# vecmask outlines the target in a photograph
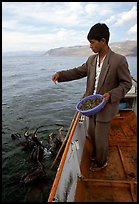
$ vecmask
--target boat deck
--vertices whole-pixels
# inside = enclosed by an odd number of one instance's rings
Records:
[[[78,180],[76,192],[75,197],[75,202],[137,202],[137,117],[133,111],[121,111],[113,120],[111,125],[110,138],[109,149],[108,166],[100,171],[96,172],[91,172],[89,169],[91,163],[90,159],[91,149],[91,140],[87,135],[84,149],[80,169],[81,167],[81,171],[82,177],[79,177]]]

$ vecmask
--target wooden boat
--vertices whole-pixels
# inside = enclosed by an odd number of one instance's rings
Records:
[[[137,92],[136,88],[137,82],[133,79],[133,85],[131,89],[121,101],[119,108],[119,112],[114,118],[111,125],[110,136],[109,151],[108,166],[102,170],[97,172],[92,172],[88,169],[91,163],[90,159],[91,149],[91,143],[90,139],[87,134],[88,118],[76,112],[70,126],[69,130],[67,134],[68,138],[53,184],[48,198],[48,202],[137,202]]]

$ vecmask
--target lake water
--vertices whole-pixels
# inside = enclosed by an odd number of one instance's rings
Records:
[[[72,68],[81,65],[86,61],[87,57],[47,57],[43,55],[21,56],[3,56],[2,59],[2,202],[47,202],[48,197],[58,164],[59,160],[54,169],[49,172],[48,180],[38,185],[20,185],[20,177],[26,172],[29,167],[27,160],[28,154],[19,143],[17,143],[11,139],[11,134],[18,132],[22,135],[27,127],[32,134],[38,127],[38,137],[47,148],[49,145],[49,135],[52,131],[57,134],[58,128],[63,127],[63,134],[65,137],[75,112],[75,106],[82,96],[85,90],[86,78],[75,81],[55,84],[51,81],[51,77],[57,70]],[[136,79],[137,76],[137,57],[127,57],[131,73]],[[50,165],[55,158],[51,155],[44,158],[44,162],[45,168],[49,170]]]

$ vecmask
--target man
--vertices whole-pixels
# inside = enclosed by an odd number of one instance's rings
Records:
[[[83,65],[76,68],[71,69],[67,70],[59,71],[52,76],[53,81],[63,82],[67,81],[76,80],[87,76],[86,92],[85,92],[84,96],[86,96],[97,93],[102,95],[103,98],[105,98],[105,103],[103,109],[95,115],[89,117],[89,122],[88,133],[91,137],[93,146],[92,153],[90,158],[92,161],[90,168],[91,171],[97,171],[102,169],[107,166],[107,162],[109,141],[110,129],[111,121],[118,111],[119,102],[131,88],[132,84],[131,76],[129,70],[127,61],[125,57],[112,51],[108,45],[110,34],[109,29],[106,24],[102,23],[96,23],[90,30],[87,36],[87,38],[90,43],[90,47],[95,54],[90,56],[87,61]]]

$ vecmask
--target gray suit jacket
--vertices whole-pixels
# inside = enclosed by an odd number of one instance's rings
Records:
[[[131,88],[132,84],[132,81],[126,58],[123,56],[114,52],[109,48],[109,50],[105,58],[100,74],[96,92],[103,95],[104,93],[109,92],[110,92],[111,96],[111,98],[110,102],[106,104],[106,105],[100,112],[96,114],[96,120],[106,122],[111,121],[114,115],[118,112],[118,108],[119,102]],[[99,54],[94,54],[89,57],[87,61],[83,65],[76,68],[61,71],[60,74],[60,78],[59,76],[58,82],[62,82],[80,79],[80,78],[87,77],[86,91],[83,97],[93,94],[94,90],[95,81],[96,69],[96,63],[97,55]]]

